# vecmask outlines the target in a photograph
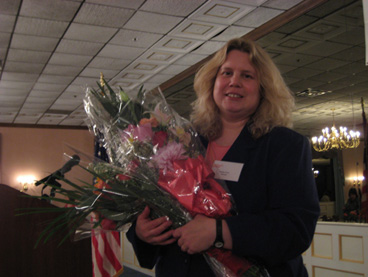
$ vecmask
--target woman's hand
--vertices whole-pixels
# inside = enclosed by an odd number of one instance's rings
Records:
[[[172,237],[173,230],[166,231],[173,223],[166,217],[162,217],[152,220],[149,218],[150,210],[148,206],[146,206],[142,213],[138,216],[136,224],[136,228],[135,230],[138,238],[147,243],[154,245],[167,245],[172,243],[176,241],[176,239]]]
[[[182,251],[191,254],[199,253],[206,250],[211,247],[215,239],[216,235],[216,224],[215,219],[211,218],[201,215],[197,215],[195,218],[185,225],[176,229],[173,234],[174,238],[178,239],[178,244]]]

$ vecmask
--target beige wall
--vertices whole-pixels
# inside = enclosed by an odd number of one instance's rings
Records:
[[[65,129],[32,128],[14,127],[0,127],[0,183],[19,189],[23,186],[17,180],[18,176],[23,175],[33,175],[37,181],[44,177],[62,167],[64,163],[68,160],[64,153],[71,156],[76,153],[68,147],[70,146],[87,154],[93,156],[94,140],[93,135],[87,130]],[[90,176],[75,166],[72,171],[65,176],[72,179],[80,178],[84,180],[89,180]],[[39,194],[42,186],[35,187],[31,185],[26,193],[31,194]]]

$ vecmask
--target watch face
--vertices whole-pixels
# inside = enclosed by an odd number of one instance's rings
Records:
[[[222,248],[224,245],[224,243],[220,241],[216,241],[214,245],[216,248]]]

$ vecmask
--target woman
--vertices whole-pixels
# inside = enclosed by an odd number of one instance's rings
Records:
[[[234,254],[255,259],[266,267],[271,276],[308,276],[300,255],[310,246],[319,214],[318,197],[312,172],[310,141],[290,129],[293,98],[276,67],[267,53],[253,42],[242,39],[233,39],[217,52],[213,58],[199,70],[195,78],[194,87],[198,97],[194,104],[192,119],[193,123],[203,138],[207,151],[206,159],[212,164],[223,167],[225,171],[230,168],[239,168],[222,176],[234,199],[238,214],[219,221],[199,215],[187,224],[175,230],[169,230],[171,223],[166,217],[150,221],[148,208],[139,216],[136,223],[128,232],[128,238],[132,243],[141,266],[151,268],[155,265],[157,276],[214,276],[200,253],[213,246],[215,242],[223,243],[224,248],[231,249]]]

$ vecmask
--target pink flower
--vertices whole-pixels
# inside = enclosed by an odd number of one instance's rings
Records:
[[[164,174],[165,173],[169,170],[173,170],[173,162],[176,160],[184,159],[188,158],[185,154],[184,156],[185,151],[184,146],[181,144],[175,142],[171,142],[158,150],[156,155],[154,156],[152,160],[157,163],[158,167],[163,170]]]
[[[149,140],[151,140],[153,136],[152,128],[150,123],[146,123],[141,125],[135,126],[131,124],[123,131],[123,136],[122,134],[123,139],[131,138],[134,140],[141,141],[141,142]]]

